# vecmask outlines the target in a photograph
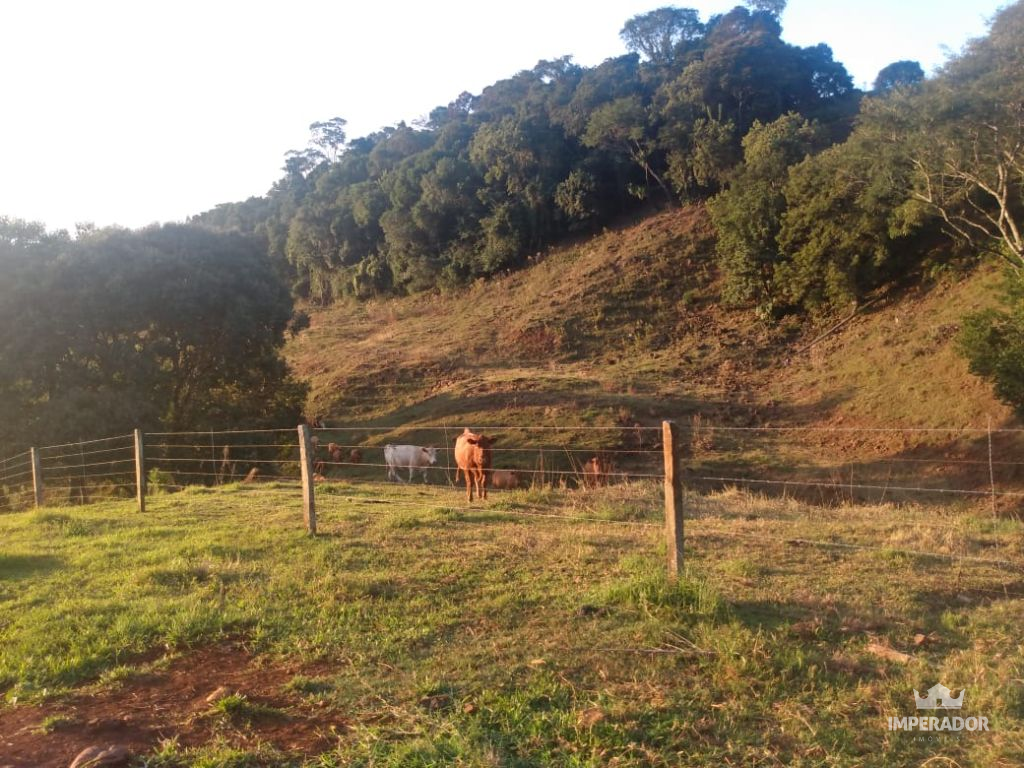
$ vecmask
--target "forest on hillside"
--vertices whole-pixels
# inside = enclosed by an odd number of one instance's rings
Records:
[[[708,202],[720,237],[718,255],[730,303],[756,305],[768,320],[784,312],[838,309],[925,263],[938,266],[964,254],[995,249],[1020,266],[1021,168],[1015,145],[1021,138],[1023,8],[1019,2],[999,12],[987,37],[974,41],[928,81],[917,61],[895,61],[878,73],[871,93],[861,93],[826,44],[800,48],[784,41],[779,19],[786,0],[753,0],[703,22],[694,8],[665,7],[627,20],[620,33],[631,53],[585,69],[566,57],[546,62],[433,110],[424,120],[348,141],[342,117],[313,124],[309,148],[288,153],[283,176],[265,196],[219,206],[194,218],[195,223],[258,234],[272,258],[288,266],[295,294],[323,304],[345,295],[365,297],[447,287],[522,266],[529,256],[573,233],[598,229],[638,206]]]
[[[144,427],[177,429],[294,423],[301,411],[305,388],[292,378],[280,354],[287,333],[301,331],[304,315],[293,311],[295,298],[314,304],[447,289],[524,266],[533,254],[656,206],[707,205],[717,233],[716,257],[725,304],[754,310],[761,321],[844,312],[886,287],[994,257],[1008,270],[1006,309],[967,317],[960,340],[974,372],[991,379],[1003,398],[1024,408],[1024,113],[1024,0],[1008,5],[995,16],[987,35],[971,42],[929,79],[915,61],[895,61],[880,71],[870,92],[859,91],[826,44],[800,48],[784,41],[780,19],[786,0],[753,0],[703,21],[693,8],[665,7],[626,20],[620,34],[630,52],[587,69],[562,56],[437,107],[425,119],[350,140],[340,116],[312,124],[310,146],[287,153],[282,176],[265,195],[218,206],[186,222],[138,230],[82,228],[75,236],[0,216],[0,447]]]

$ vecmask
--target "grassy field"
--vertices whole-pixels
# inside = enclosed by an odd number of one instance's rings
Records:
[[[1019,765],[1024,758],[1024,672],[1019,628],[1024,607],[1024,529],[1019,522],[988,518],[984,508],[891,505],[819,507],[730,490],[689,498],[685,576],[676,584],[664,579],[659,486],[643,482],[587,491],[533,490],[511,492],[469,509],[460,494],[444,487],[338,483],[320,487],[320,536],[304,536],[297,489],[286,485],[230,486],[154,497],[144,517],[128,501],[0,515],[0,683],[0,748],[14,765],[66,765],[93,733],[117,733],[134,749],[136,766],[338,766]],[[957,735],[892,733],[885,718],[915,715],[913,694],[938,682],[966,691],[964,714],[988,716],[992,731]],[[224,683],[231,692],[209,703],[205,696]]]

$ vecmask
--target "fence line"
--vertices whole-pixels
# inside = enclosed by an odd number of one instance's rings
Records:
[[[5,465],[17,459],[30,456],[31,452],[29,449],[23,452],[12,456],[2,460],[2,464]]]
[[[270,464],[293,463],[298,459],[261,459],[236,458],[232,459],[227,459],[227,463],[246,464]],[[189,463],[193,464],[204,461],[209,462],[213,460],[208,457],[204,459],[196,458],[170,457],[165,457],[157,460],[152,460],[148,463],[162,463],[166,462],[175,463]],[[221,464],[226,460],[218,456],[216,463]]]
[[[64,469],[77,470],[82,468],[86,468],[98,466],[109,466],[115,464],[134,462],[134,457],[127,459],[114,459],[97,462],[73,464],[48,465],[44,464],[44,469],[53,469],[57,470]]]
[[[699,425],[681,426],[682,430],[688,432],[716,431],[731,432],[810,432],[833,433],[968,433],[986,434],[990,431],[987,427],[938,427],[934,428],[922,427],[852,427],[806,426],[735,426],[721,425],[702,421]],[[1024,433],[1024,428],[999,428],[990,430],[994,434],[999,433],[1017,434]],[[632,429],[625,426],[624,430]]]
[[[101,438],[90,440],[86,440],[47,446],[38,447],[38,451],[43,451],[75,446],[95,444],[123,439],[130,439],[134,436],[132,434]]]
[[[568,476],[575,476],[586,477],[586,473],[582,469],[574,470],[524,469],[512,467],[508,468],[492,468],[492,471],[508,471],[520,474]],[[664,475],[658,474],[613,471],[601,474],[603,476],[619,479],[646,478],[662,479]],[[386,464],[359,462],[345,462],[319,461],[315,463],[327,466],[341,466],[360,467],[387,468],[391,465]],[[425,471],[451,471],[452,467],[439,466],[435,465],[414,468],[414,472]],[[396,473],[408,472],[408,466],[395,466]]]
[[[860,466],[866,463],[879,464],[931,464],[943,466],[947,465],[1000,466],[1024,466],[1024,461],[1012,461],[979,459],[975,460],[942,458],[914,458],[892,457],[865,457],[854,459],[846,459],[841,466]],[[718,455],[735,457],[736,453],[723,449],[711,449],[701,448],[699,452],[702,457]]]
[[[871,491],[885,493],[942,495],[992,499],[1003,498],[1023,498],[1024,493],[996,487],[994,467],[1024,466],[1024,461],[995,460],[990,444],[988,460],[961,458],[865,457],[829,467],[802,461],[791,467],[794,478],[748,477],[740,465],[752,461],[738,450],[702,448],[697,441],[702,436],[713,437],[716,432],[744,436],[732,441],[741,444],[757,435],[766,437],[766,445],[776,450],[789,444],[777,438],[788,435],[795,445],[804,433],[881,434],[917,433],[959,435],[1024,433],[1024,429],[1005,429],[885,427],[731,427],[698,422],[670,429],[667,421],[662,427],[618,426],[478,426],[478,431],[514,433],[522,443],[528,434],[548,435],[554,432],[587,433],[619,433],[618,446],[630,445],[652,432],[662,431],[660,436],[649,436],[651,449],[618,447],[583,446],[494,447],[491,454],[498,456],[532,455],[551,463],[552,468],[506,468],[523,477],[554,481],[573,476],[579,485],[614,483],[635,480],[661,480],[665,482],[666,524],[645,520],[614,520],[601,517],[550,513],[541,508],[503,509],[455,506],[442,500],[405,500],[352,497],[343,499],[363,511],[371,504],[388,504],[391,511],[422,509],[425,503],[451,510],[559,520],[566,522],[671,529],[670,520],[676,520],[680,534],[676,561],[670,553],[670,575],[678,573],[682,552],[682,496],[668,487],[676,470],[690,464],[692,474],[683,474],[685,483],[717,483],[768,487],[824,489],[833,492]],[[248,470],[267,468],[275,474],[257,474],[256,480],[303,486],[307,505],[312,505],[316,478],[302,469],[350,468],[391,469],[387,463],[321,460],[312,453],[323,454],[327,446],[319,439],[315,448],[308,441],[306,454],[301,447],[310,434],[321,436],[336,432],[414,434],[431,430],[445,433],[445,444],[435,450],[449,458],[454,450],[448,441],[460,434],[458,426],[425,424],[393,426],[344,426],[302,427],[297,436],[294,429],[222,430],[147,433],[132,446],[85,448],[135,438],[133,434],[44,447],[12,456],[1,464],[3,484],[28,486],[21,493],[0,497],[0,509],[12,509],[28,501],[33,490],[40,505],[43,479],[65,483],[73,498],[116,498],[105,494],[110,489],[137,489],[140,509],[144,508],[144,470],[166,471],[172,479],[167,485],[178,487],[175,477],[183,482],[237,482]],[[915,475],[901,471],[896,482],[854,482],[852,474],[857,465],[869,461],[882,467],[895,464],[939,466],[989,466],[986,489],[928,487],[900,481]],[[794,544],[852,550],[875,550],[1016,569],[1024,567],[1020,563],[961,554],[930,552],[840,539],[824,540],[727,531],[715,533],[698,530],[700,537],[720,535],[759,540],[776,540]],[[619,457],[623,465],[594,477],[584,471],[577,460],[587,454]],[[953,518],[947,523],[906,520],[916,525],[949,532],[966,549],[969,535]],[[692,455],[682,464],[678,453],[682,443],[676,432],[696,438]],[[440,471],[450,480],[452,464],[413,468],[432,478]],[[811,472],[844,472],[850,467],[850,480],[809,478]],[[343,450],[374,451],[385,448],[382,444],[338,445]],[[136,463],[136,483],[95,481],[128,479],[133,470],[115,468]],[[718,472],[708,456],[730,457],[729,468],[722,461]],[[258,436],[291,434],[293,442],[273,437],[270,444]],[[786,472],[788,468],[759,465],[758,471]],[[662,456],[662,466],[652,472],[653,456]],[[142,449],[145,438],[156,441],[145,446],[148,455],[142,461]],[[76,447],[78,452],[66,451],[51,456],[41,454]],[[338,479],[358,481],[358,473]],[[804,449],[821,451],[818,446],[800,445]],[[344,498],[335,494],[323,494],[325,499]],[[409,467],[393,467],[400,475]],[[262,450],[282,452],[277,457]],[[102,467],[106,472],[85,472]],[[864,538],[853,532],[841,535]],[[261,440],[248,445],[244,439]],[[178,451],[189,451],[193,455],[180,455]],[[115,458],[130,453],[133,458]],[[41,471],[33,473],[33,464]],[[25,478],[32,477],[32,486]]]
[[[71,453],[45,457],[45,460],[50,461],[66,458],[79,458],[85,456],[96,455],[106,453],[111,453],[123,451],[128,451],[132,450],[131,444],[113,448]]]
[[[258,434],[281,433],[295,433],[295,428],[274,428],[272,429],[219,430],[187,431],[146,432],[146,436],[200,436],[209,437],[210,435],[231,434]]]
[[[539,446],[534,448],[492,448],[493,454],[504,453],[547,453],[558,454],[565,453],[606,454],[610,455],[623,454],[662,455],[662,449],[608,449],[599,447],[587,448],[573,448],[565,446]],[[375,449],[384,449],[387,444],[349,444],[327,443],[333,444],[340,449],[347,450],[356,449],[360,450]],[[435,451],[440,452],[454,452],[454,447],[436,446]],[[327,449],[325,445],[320,441],[320,449]]]
[[[661,432],[661,427],[611,426],[561,426],[539,425],[519,426],[497,425],[479,425],[472,430],[476,432],[485,431],[616,431],[624,432],[649,431]],[[447,430],[458,436],[458,425],[447,425],[428,424],[424,425],[376,426],[339,426],[319,427],[311,428],[314,432],[347,431],[384,432],[389,431],[406,432],[432,430],[441,431]],[[465,424],[464,420],[459,424]]]
[[[46,479],[66,480],[89,479],[116,477],[122,477],[133,473],[133,470],[126,469],[122,471],[117,471],[102,473],[81,473],[74,472],[64,475],[59,475],[55,477],[47,472]],[[71,470],[76,469],[72,467]]]
[[[264,447],[272,447],[272,449],[284,449],[282,448],[295,449],[299,446],[297,442],[269,444],[251,444],[243,442],[224,442],[211,444],[198,442],[188,445],[180,443],[154,442],[145,445],[154,449],[178,449],[190,451],[207,451],[212,450],[229,448],[242,450],[257,449],[264,449]]]
[[[848,483],[838,481],[830,483],[814,481],[761,479],[728,477],[704,476],[691,476],[686,479],[713,482],[725,482],[747,484],[780,485],[785,486],[826,488],[834,490],[875,490],[899,492],[913,492],[979,496],[987,497],[991,495],[1013,497],[1024,497],[1024,492],[1013,492],[982,490],[950,489],[896,486],[888,485],[871,485]]]

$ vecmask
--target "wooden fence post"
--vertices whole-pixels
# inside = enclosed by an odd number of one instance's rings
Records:
[[[667,544],[667,562],[668,576],[671,581],[677,579],[683,568],[684,538],[684,504],[680,471],[680,458],[681,454],[677,426],[674,422],[666,420],[662,424],[662,434],[664,465],[665,529]]]
[[[300,453],[300,460],[303,496],[303,505],[305,524],[310,535],[316,535],[317,531],[313,474],[313,455],[310,426],[301,423],[298,427],[298,434]]]
[[[145,512],[147,489],[145,469],[143,432],[139,429],[134,429],[134,436],[135,464],[138,509],[141,514]]]
[[[39,448],[31,447],[31,459],[34,495],[34,500],[36,508],[44,506],[44,483]]]

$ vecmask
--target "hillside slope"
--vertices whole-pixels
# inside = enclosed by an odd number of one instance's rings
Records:
[[[989,386],[970,375],[952,344],[962,314],[992,302],[998,275],[989,269],[885,297],[833,334],[811,345],[828,323],[764,328],[749,311],[726,310],[719,305],[711,225],[701,207],[667,211],[632,225],[535,258],[532,267],[455,293],[343,304],[312,312],[312,326],[289,345],[287,354],[298,374],[312,383],[311,410],[348,423],[391,424],[444,421],[482,423],[624,425],[700,413],[719,423],[900,425],[935,427],[1009,423],[1011,412],[993,398]]]

